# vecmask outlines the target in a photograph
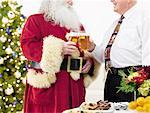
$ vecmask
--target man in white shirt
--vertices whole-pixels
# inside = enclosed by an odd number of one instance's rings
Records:
[[[150,12],[144,8],[141,7],[137,2],[137,0],[111,0],[114,6],[114,11],[121,15],[123,15],[123,18],[119,26],[120,27],[117,33],[113,32],[118,22],[118,20],[114,22],[104,37],[102,43],[98,46],[95,47],[95,48],[91,46],[93,56],[100,62],[100,63],[105,62],[106,65],[106,47],[110,46],[109,53],[110,67],[111,67],[109,71],[108,72],[106,82],[105,84],[104,99],[107,100],[115,102],[124,101],[129,101],[133,100],[133,94],[131,93],[125,94],[127,93],[121,92],[117,93],[117,87],[119,86],[121,79],[117,71],[119,69],[123,69],[127,70],[131,67],[136,66],[134,67],[150,66],[150,46],[149,48],[150,42]],[[110,39],[115,37],[111,45],[108,45],[110,41]]]

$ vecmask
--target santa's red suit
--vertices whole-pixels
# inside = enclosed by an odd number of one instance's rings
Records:
[[[30,68],[28,71],[27,76],[27,80],[25,93],[24,108],[24,112],[27,113],[59,113],[67,109],[78,107],[81,103],[85,101],[85,84],[88,85],[94,77],[93,75],[93,78],[87,75],[88,76],[80,76],[79,80],[74,80],[66,70],[61,70],[60,66],[63,60],[63,57],[61,53],[62,53],[63,41],[66,41],[65,34],[71,31],[65,28],[55,24],[52,22],[48,22],[44,20],[44,18],[43,14],[35,14],[37,15],[33,15],[28,18],[23,30],[21,37],[21,45],[23,53],[28,60],[40,63],[40,69]]]

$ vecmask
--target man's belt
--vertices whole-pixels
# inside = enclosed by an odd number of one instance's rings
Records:
[[[111,67],[109,71],[110,71],[110,73],[114,75],[118,75],[118,71],[121,70],[122,70],[127,74],[129,74],[129,70],[134,69],[132,70],[136,70],[135,71],[142,67],[142,65],[137,65],[139,66],[131,66],[120,68]]]
[[[65,57],[67,58],[64,58],[61,64],[60,70],[67,70],[68,72],[75,71],[81,71],[82,69],[82,65],[85,64],[85,60],[84,62],[81,57],[77,58]],[[32,68],[41,69],[40,65],[41,64],[37,62],[33,62],[32,60],[31,65]]]

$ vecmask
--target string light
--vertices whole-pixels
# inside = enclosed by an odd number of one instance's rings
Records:
[[[4,59],[2,58],[0,58],[0,64],[3,64],[4,63]]]
[[[4,47],[3,45],[3,49],[6,49],[5,45]]]
[[[20,83],[20,80],[17,80],[17,83]]]
[[[11,111],[14,111],[14,108],[11,108]]]
[[[7,71],[9,71],[8,67],[6,70]]]
[[[16,84],[16,87],[19,87],[19,84]]]
[[[16,100],[16,97],[13,97],[13,100]]]
[[[16,84],[15,80],[13,83],[14,84]]]

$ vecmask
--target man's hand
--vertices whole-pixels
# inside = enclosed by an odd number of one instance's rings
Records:
[[[89,57],[86,61],[86,62],[82,69],[82,73],[86,74],[87,73],[88,73],[93,63],[93,60],[90,58]]]
[[[96,45],[92,39],[90,39],[90,42],[88,51],[91,52],[94,50]]]

